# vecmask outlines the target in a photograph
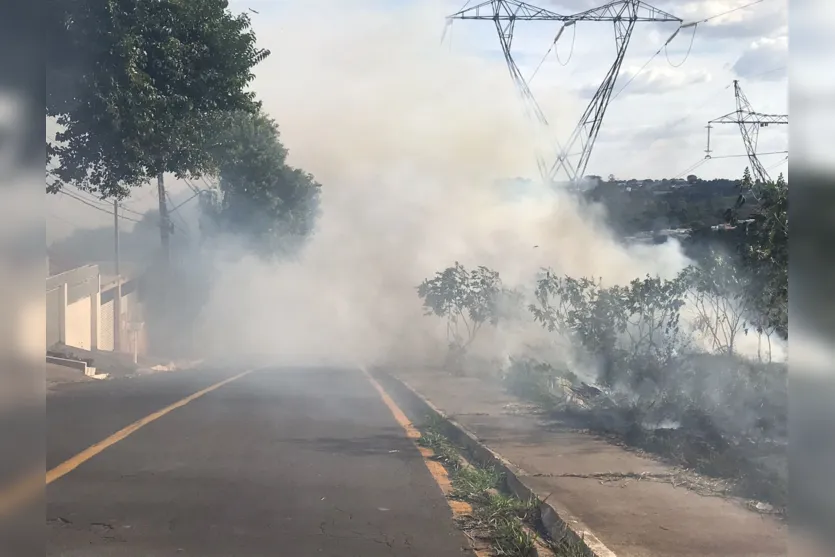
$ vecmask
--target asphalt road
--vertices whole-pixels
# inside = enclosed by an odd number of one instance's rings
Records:
[[[308,369],[266,369],[233,381],[157,419],[101,452],[47,487],[47,555],[97,557],[218,556],[299,557],[312,556],[369,557],[399,555],[438,557],[469,555],[467,539],[453,525],[451,511],[420,455],[365,376],[358,370]],[[214,383],[238,374],[242,369],[207,369],[122,380],[69,385],[47,398],[47,470],[130,424]]]

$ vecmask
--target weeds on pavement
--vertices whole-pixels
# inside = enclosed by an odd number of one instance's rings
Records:
[[[445,466],[449,472],[452,486],[451,498],[469,502],[474,512],[460,525],[471,539],[475,537],[488,540],[494,555],[505,557],[533,557],[544,554],[539,550],[545,548],[558,557],[584,557],[586,554],[582,546],[563,540],[556,542],[544,536],[539,514],[539,502],[535,499],[527,502],[500,491],[504,479],[502,473],[493,468],[468,464],[461,456],[458,450],[442,432],[438,419],[431,419],[421,429],[422,434],[418,441],[419,445],[432,449],[437,460]]]

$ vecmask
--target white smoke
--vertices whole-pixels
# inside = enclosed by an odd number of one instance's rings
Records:
[[[217,280],[196,335],[204,349],[217,353],[266,353],[291,358],[323,357],[332,360],[369,362],[392,356],[417,357],[437,349],[436,320],[424,319],[415,288],[420,281],[457,260],[467,266],[486,265],[499,271],[507,283],[532,283],[538,269],[547,266],[570,275],[602,277],[606,282],[625,282],[648,273],[671,277],[688,263],[677,244],[625,248],[605,229],[600,208],[581,207],[573,198],[531,182],[521,191],[510,192],[499,180],[537,174],[534,155],[537,145],[501,58],[490,60],[441,47],[438,39],[448,7],[431,1],[390,10],[371,2],[308,2],[282,6],[279,29],[256,28],[261,43],[273,53],[259,68],[255,87],[267,111],[278,121],[292,164],[311,172],[323,184],[322,217],[315,236],[297,263],[269,264],[253,258],[220,265]],[[549,114],[568,115],[555,121],[574,121],[580,104],[558,88],[541,94]]]

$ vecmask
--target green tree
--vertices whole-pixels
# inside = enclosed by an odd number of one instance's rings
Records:
[[[513,293],[504,289],[498,272],[482,266],[470,271],[456,261],[454,265],[437,273],[433,278],[424,280],[417,288],[418,294],[422,300],[427,315],[436,315],[446,320],[449,349],[446,364],[453,371],[460,372],[466,352],[485,323],[497,324],[503,309],[502,297],[506,292],[509,299],[515,298]]]
[[[55,193],[67,182],[105,198],[127,196],[131,188],[169,171],[178,176],[198,176],[216,167],[207,145],[207,126],[215,112],[233,110],[255,111],[258,106],[253,93],[245,89],[253,78],[252,68],[270,53],[257,47],[247,15],[232,15],[225,0],[48,0],[46,11],[48,51],[46,115],[55,118],[61,129],[47,145],[47,162],[55,161],[46,190]]]
[[[788,184],[781,173],[776,181],[762,182],[753,180],[747,167],[739,186],[740,192],[735,204],[725,212],[727,221],[742,228],[738,250],[741,254],[743,263],[752,276],[748,294],[751,304],[762,318],[756,326],[759,332],[774,331],[787,339],[788,333]],[[741,210],[748,204],[753,205],[750,222],[740,222]]]
[[[217,233],[230,233],[244,236],[253,250],[267,257],[286,255],[294,251],[312,234],[319,211],[321,185],[309,174],[286,164],[287,150],[281,143],[277,123],[261,112],[255,113],[238,112],[227,115],[220,123],[214,155],[219,167],[219,184],[214,194],[202,197],[201,206],[204,217],[204,231],[210,236]]]
[[[749,181],[743,185],[757,201],[757,207],[752,216],[753,222],[747,226],[742,247],[743,258],[752,272],[751,296],[754,304],[766,318],[764,322],[758,325],[758,329],[766,329],[772,326],[781,336],[788,337],[788,185],[781,173],[776,181],[763,183],[758,182],[753,184]]]

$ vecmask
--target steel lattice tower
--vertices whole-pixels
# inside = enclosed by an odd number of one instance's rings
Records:
[[[511,48],[516,21],[562,21],[563,23],[554,41],[558,40],[565,28],[580,21],[611,22],[615,30],[616,58],[565,145],[556,140],[557,158],[550,167],[546,167],[540,155],[536,156],[543,179],[553,181],[561,170],[571,182],[581,179],[584,174],[613,92],[630,39],[636,23],[641,22],[673,22],[682,23],[681,19],[639,0],[614,0],[602,6],[572,15],[563,15],[516,0],[490,0],[455,13],[447,19],[492,20],[496,26],[509,72],[525,104],[526,112],[540,124],[547,127],[548,121],[512,57]],[[570,153],[579,145],[579,152]]]
[[[741,132],[753,178],[763,183],[771,181],[771,178],[757,156],[757,148],[759,129],[771,125],[788,125],[788,115],[765,114],[754,111],[750,103],[740,87],[738,79],[733,81],[734,87],[736,110],[723,116],[709,121],[707,127],[707,139],[706,158],[711,158],[710,133],[714,124],[737,124]]]

